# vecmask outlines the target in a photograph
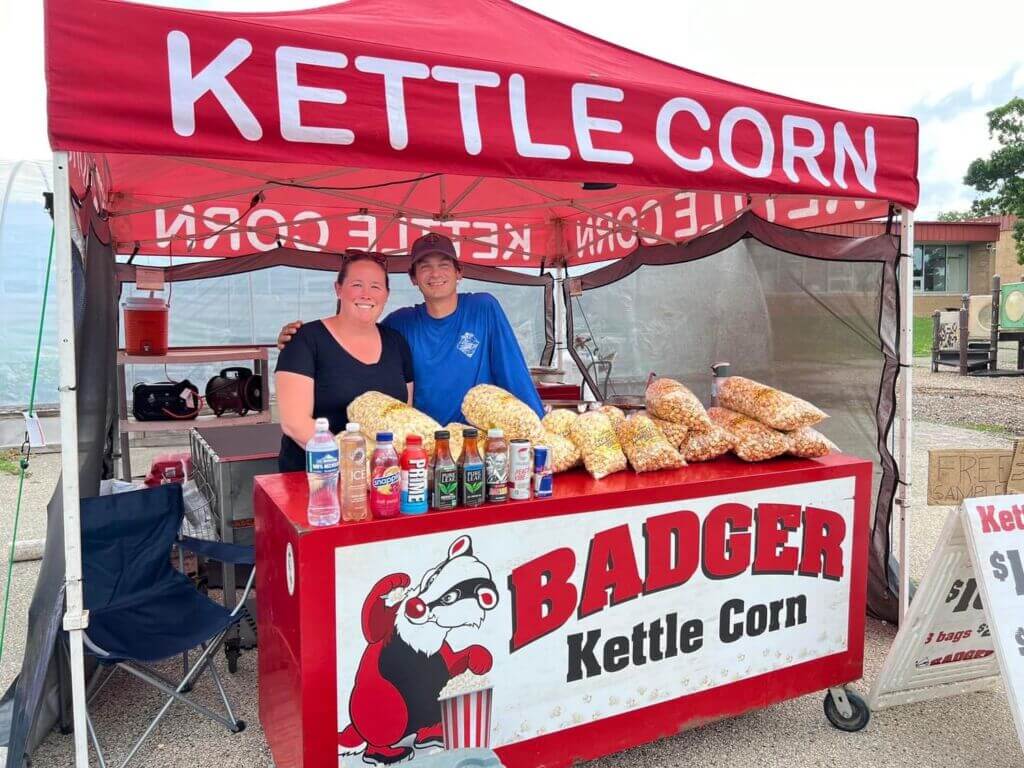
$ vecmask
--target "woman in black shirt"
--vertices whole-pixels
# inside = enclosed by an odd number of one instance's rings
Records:
[[[279,461],[280,472],[305,470],[305,445],[315,432],[315,418],[326,417],[333,434],[345,428],[348,404],[365,391],[378,391],[408,403],[413,401],[413,368],[410,350],[404,338],[395,331],[377,324],[389,295],[388,277],[382,256],[360,252],[351,252],[344,255],[335,286],[340,308],[337,315],[303,325],[280,354],[275,371],[275,381],[283,435]]]

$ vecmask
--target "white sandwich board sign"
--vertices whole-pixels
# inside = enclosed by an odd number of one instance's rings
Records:
[[[1021,745],[1024,749],[1024,531],[1024,494],[967,499],[948,517],[935,550],[909,610],[869,696],[869,707],[875,711],[892,706],[992,688],[1002,675]]]

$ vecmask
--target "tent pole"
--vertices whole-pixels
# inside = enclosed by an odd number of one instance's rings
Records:
[[[553,291],[555,320],[555,357],[554,364],[557,369],[564,370],[566,348],[567,322],[564,304],[563,286],[565,278],[565,269],[562,265],[556,268]]]
[[[899,508],[899,534],[900,546],[899,569],[899,618],[901,626],[909,606],[910,577],[909,570],[910,549],[909,544],[909,514],[911,475],[913,327],[913,272],[914,226],[913,211],[904,208],[901,213],[901,250],[899,271],[901,331],[899,360],[900,364],[901,383],[899,403],[900,440],[899,445],[899,483],[896,502]]]
[[[63,625],[69,636],[76,768],[88,768],[88,754],[84,663],[82,635],[89,619],[83,607],[81,556],[76,354],[69,173],[67,152],[59,151],[53,154],[54,209],[56,278],[58,297],[58,343],[63,515],[65,570],[65,613]]]

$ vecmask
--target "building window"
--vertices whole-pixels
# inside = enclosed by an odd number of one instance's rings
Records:
[[[968,249],[967,245],[926,244],[914,246],[914,292],[928,292],[961,294],[967,292],[968,284]]]

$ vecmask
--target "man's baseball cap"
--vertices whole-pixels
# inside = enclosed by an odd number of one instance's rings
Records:
[[[420,237],[413,243],[410,253],[411,258],[410,265],[410,272],[414,269],[417,262],[430,255],[437,255],[447,257],[458,265],[458,259],[454,244],[450,238],[438,233],[431,232]]]

